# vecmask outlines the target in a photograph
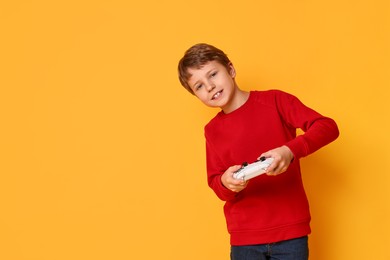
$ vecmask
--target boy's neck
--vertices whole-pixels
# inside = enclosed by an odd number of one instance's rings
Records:
[[[245,104],[249,97],[250,93],[242,90],[237,87],[229,103],[226,107],[222,108],[222,111],[226,114],[230,113],[234,111],[240,107]]]

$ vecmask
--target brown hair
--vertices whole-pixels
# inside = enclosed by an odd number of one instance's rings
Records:
[[[193,68],[198,69],[208,62],[213,61],[217,61],[228,69],[229,67],[230,61],[226,54],[221,50],[211,45],[203,43],[198,44],[194,45],[187,50],[184,55],[179,62],[178,69],[179,79],[182,86],[186,89],[192,94],[194,94],[191,88],[188,84],[188,79],[192,76],[188,71],[189,68]]]

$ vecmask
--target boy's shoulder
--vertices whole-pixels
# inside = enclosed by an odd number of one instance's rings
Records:
[[[275,99],[280,98],[291,96],[292,95],[282,90],[276,89],[269,89],[267,90],[254,90],[250,91],[250,97],[252,102],[256,102],[265,103],[274,102]]]
[[[265,98],[281,96],[291,96],[291,94],[282,90],[278,89],[270,89],[266,90],[254,90],[249,92],[254,94],[253,95],[257,98]]]
[[[259,104],[257,105],[271,106],[273,107],[278,105],[285,104],[289,104],[292,100],[296,100],[298,98],[297,97],[290,93],[277,89],[268,89],[270,90],[259,91],[255,90],[251,92],[252,98],[252,103]]]

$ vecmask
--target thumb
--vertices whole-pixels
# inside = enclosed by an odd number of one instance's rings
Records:
[[[272,157],[272,154],[268,152],[264,152],[266,153],[262,153],[257,159],[258,160],[264,160],[264,159]]]

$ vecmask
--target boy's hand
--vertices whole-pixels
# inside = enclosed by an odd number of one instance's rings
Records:
[[[236,179],[233,176],[234,172],[241,168],[241,165],[234,165],[236,166],[231,166],[231,167],[227,169],[221,177],[221,181],[224,186],[228,189],[234,192],[239,192],[245,188],[247,186],[248,182],[249,181],[247,181]]]
[[[275,176],[280,174],[286,171],[294,157],[294,156],[290,149],[286,146],[283,146],[279,147],[262,154],[259,158],[264,156],[264,157],[268,158],[270,157],[274,158],[273,162],[272,163],[268,168],[266,172],[267,175],[271,176]]]

